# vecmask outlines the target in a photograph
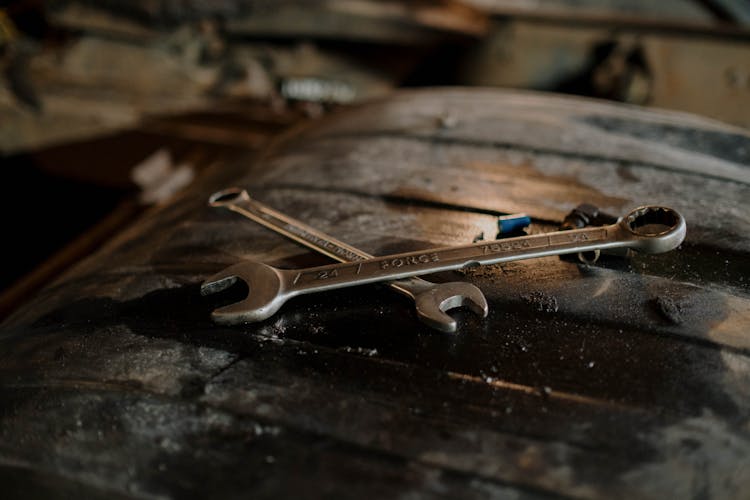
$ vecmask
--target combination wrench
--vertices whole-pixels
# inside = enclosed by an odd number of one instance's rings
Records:
[[[246,261],[235,264],[207,279],[201,286],[201,292],[205,295],[225,290],[239,279],[249,286],[249,295],[243,300],[217,309],[211,314],[216,322],[230,324],[261,321],[275,314],[290,297],[339,288],[470,267],[482,264],[493,264],[523,259],[624,247],[647,253],[660,253],[675,249],[684,239],[687,230],[684,218],[676,211],[666,207],[646,206],[637,208],[612,225],[481,242],[469,245],[424,250],[374,258],[352,263],[336,264],[296,270],[279,269],[258,262]]]
[[[209,206],[228,209],[331,258],[343,262],[355,262],[373,258],[373,256],[355,248],[284,214],[254,199],[244,189],[232,187],[212,194],[209,198]],[[446,311],[463,306],[484,317],[488,315],[488,304],[481,290],[473,284],[465,282],[434,283],[415,277],[388,282],[389,286],[414,301],[416,313],[420,321],[435,329],[446,332],[455,332],[457,328],[456,320],[446,314]]]

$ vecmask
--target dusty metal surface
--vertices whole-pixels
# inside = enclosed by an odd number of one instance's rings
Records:
[[[451,89],[405,93],[326,118],[280,140],[259,159],[219,169],[172,204],[162,207],[41,293],[35,302],[5,322],[0,332],[0,470],[11,496],[72,492],[89,496],[245,496],[519,498],[566,497],[601,498],[743,498],[750,486],[750,289],[750,208],[747,203],[750,138],[745,132],[689,115],[651,112],[592,101],[526,93]],[[685,215],[690,230],[685,244],[674,253],[628,259],[604,258],[593,267],[552,258],[468,270],[461,276],[484,290],[492,311],[485,321],[468,312],[459,316],[462,334],[440,334],[418,324],[408,303],[376,286],[296,298],[278,316],[257,325],[224,328],[209,321],[215,302],[199,297],[199,282],[245,256],[278,266],[299,267],[328,262],[269,231],[206,207],[209,193],[236,183],[256,197],[371,254],[380,254],[471,241],[478,233],[495,234],[495,214],[524,211],[534,218],[533,232],[552,229],[569,210],[586,200],[613,214],[644,202],[671,205]],[[454,272],[436,278],[456,280]]]

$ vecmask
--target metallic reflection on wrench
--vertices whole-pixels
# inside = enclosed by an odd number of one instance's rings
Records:
[[[210,195],[209,206],[229,209],[297,242],[341,262],[355,262],[374,257],[271,208],[264,204],[251,198],[247,192],[240,188],[229,188]],[[419,278],[413,277],[387,283],[391,287],[414,301],[417,315],[422,322],[435,329],[447,332],[456,332],[457,322],[444,312],[464,305],[485,318],[488,312],[487,301],[480,289],[473,284],[465,282],[433,283]]]
[[[297,270],[281,270],[258,262],[247,261],[231,266],[206,280],[201,287],[203,295],[221,291],[240,279],[249,285],[249,296],[244,300],[213,311],[213,318],[220,323],[232,323],[261,321],[273,315],[289,298],[298,295],[339,288],[473,266],[546,256],[625,247],[648,253],[662,253],[675,248],[685,239],[686,225],[682,216],[671,208],[647,206],[635,209],[614,225],[481,242],[470,245],[425,250],[375,258],[347,264],[337,264]]]

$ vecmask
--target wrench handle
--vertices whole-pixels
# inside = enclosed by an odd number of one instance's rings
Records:
[[[620,232],[617,225],[576,230],[482,242],[465,246],[449,247],[390,255],[347,264],[336,264],[316,267],[298,271],[286,270],[290,275],[295,291],[336,288],[355,281],[365,283],[398,279],[409,276],[414,276],[464,268],[482,264],[493,264],[516,260],[615,247],[632,246],[632,242],[618,238],[612,239]]]
[[[222,207],[235,212],[267,228],[331,258],[340,262],[353,262],[373,258],[373,256],[334,238],[300,221],[286,215],[258,201],[251,198],[245,190],[238,188],[232,188],[213,194],[208,204],[215,207]]]

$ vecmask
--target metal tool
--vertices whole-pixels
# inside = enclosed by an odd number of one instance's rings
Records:
[[[354,262],[374,257],[267,206],[259,201],[252,199],[246,191],[240,188],[229,188],[210,195],[209,206],[229,209],[297,242],[341,262]],[[456,332],[457,322],[444,312],[458,307],[465,306],[485,318],[488,313],[488,304],[481,290],[473,284],[465,282],[433,283],[419,278],[407,278],[387,283],[392,288],[413,300],[418,318],[424,323],[435,329],[447,332]]]
[[[667,207],[646,206],[635,209],[613,225],[482,242],[463,246],[439,248],[380,257],[347,264],[337,264],[297,270],[283,270],[252,261],[245,261],[229,267],[206,280],[200,289],[204,295],[225,290],[240,278],[249,285],[249,296],[243,300],[215,310],[212,315],[215,321],[228,324],[261,321],[273,315],[289,298],[298,295],[443,271],[523,259],[619,247],[628,247],[645,253],[661,253],[676,248],[684,239],[686,231],[685,221],[679,213]]]

